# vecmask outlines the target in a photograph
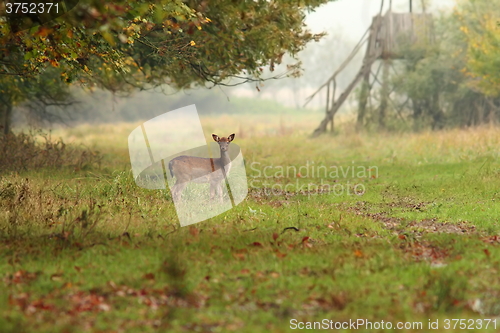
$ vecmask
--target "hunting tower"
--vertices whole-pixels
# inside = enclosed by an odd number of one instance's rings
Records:
[[[369,99],[372,86],[376,82],[381,85],[380,103],[377,109],[379,125],[383,128],[390,94],[388,87],[389,68],[393,60],[403,59],[404,55],[402,51],[410,45],[428,45],[433,42],[433,22],[432,15],[425,13],[394,13],[390,8],[384,15],[380,13],[374,17],[369,28],[348,57],[335,73],[308,98],[307,103],[323,89],[327,89],[325,118],[321,122],[314,132],[313,137],[325,132],[329,123],[332,131],[334,126],[334,116],[358,83],[363,80],[360,96],[358,110],[357,125],[362,126],[365,119],[367,101]],[[365,43],[367,43],[366,49],[361,68],[346,89],[336,98],[336,77],[354,57]],[[380,65],[376,72],[372,72],[372,65],[380,59]],[[382,80],[377,79],[382,66]]]

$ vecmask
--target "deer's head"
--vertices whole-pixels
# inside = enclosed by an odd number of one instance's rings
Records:
[[[222,152],[224,152],[228,150],[229,144],[234,139],[235,135],[234,133],[227,137],[223,137],[221,138],[217,135],[216,134],[212,134],[212,138],[218,143]]]

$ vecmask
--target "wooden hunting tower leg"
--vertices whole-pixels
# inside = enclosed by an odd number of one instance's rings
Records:
[[[390,59],[384,59],[383,62],[382,84],[381,95],[381,101],[379,109],[378,121],[379,129],[385,129],[386,125],[385,120],[387,112],[388,101],[389,95],[389,71]]]
[[[366,107],[368,99],[368,97],[370,93],[370,82],[369,84],[370,73],[366,73],[363,79],[358,106],[358,113],[357,117],[356,130],[358,131],[362,130],[362,129],[364,125],[364,120],[366,113]]]

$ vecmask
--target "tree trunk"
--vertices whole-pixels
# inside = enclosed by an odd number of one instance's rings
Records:
[[[4,135],[8,134],[11,130],[12,114],[12,103],[10,97],[6,97],[8,98],[2,98],[0,101],[0,135]]]
[[[435,92],[432,97],[431,104],[431,109],[433,120],[432,129],[435,130],[439,130],[443,128],[444,126],[444,114],[439,105],[439,93]]]
[[[422,112],[422,106],[420,102],[420,101],[417,100],[412,98],[413,112],[413,127],[415,132],[419,131],[421,129],[421,125],[422,121],[421,122]]]

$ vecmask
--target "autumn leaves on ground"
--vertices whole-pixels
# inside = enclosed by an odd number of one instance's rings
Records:
[[[86,136],[79,140],[77,134],[84,127],[55,131],[53,138],[62,136],[64,143],[42,143],[32,156],[18,156],[15,168],[0,173],[0,248],[1,264],[0,332],[286,332],[293,328],[292,322],[332,321],[343,322],[364,318],[371,321],[423,323],[404,331],[424,332],[429,322],[438,320],[442,332],[446,319],[497,319],[481,331],[497,331],[500,324],[499,256],[500,252],[498,191],[500,187],[498,155],[500,132],[496,127],[403,135],[394,134],[360,135],[344,130],[341,134],[311,139],[297,128],[293,131],[281,130],[270,136],[248,131],[234,140],[244,153],[250,190],[247,199],[234,209],[212,219],[187,227],[180,228],[169,192],[138,189],[131,175],[125,136],[135,125],[85,127]],[[208,134],[217,126],[217,118],[201,122]],[[313,166],[326,168],[329,173],[306,174]],[[29,164],[45,158],[49,167]],[[360,170],[374,171],[367,177]],[[17,144],[30,144],[26,138]],[[357,331],[370,331],[361,325]],[[230,134],[230,127],[219,131]],[[9,146],[17,142],[11,136]]]

